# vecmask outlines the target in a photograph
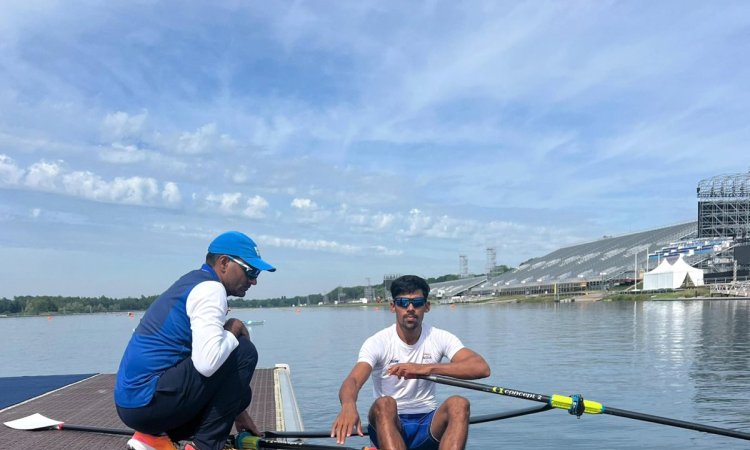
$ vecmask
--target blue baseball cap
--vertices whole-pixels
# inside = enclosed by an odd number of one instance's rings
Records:
[[[230,231],[222,234],[215,238],[210,244],[208,248],[209,253],[235,256],[240,258],[245,262],[253,267],[271,272],[277,269],[265,261],[261,258],[256,243],[249,237],[243,233],[236,231]]]

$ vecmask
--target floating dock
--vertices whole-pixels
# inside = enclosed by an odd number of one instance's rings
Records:
[[[117,415],[113,399],[115,374],[96,374],[70,383],[71,376],[25,377],[0,378],[0,405],[7,405],[9,396],[13,404],[0,410],[0,424],[38,413],[50,418],[73,425],[115,429],[127,429]],[[279,364],[272,368],[257,369],[250,384],[254,394],[248,411],[261,431],[305,431],[292,386],[289,365]],[[126,449],[128,436],[69,430],[22,431],[0,426],[0,447],[10,449],[33,449],[56,450],[110,448],[115,449]],[[33,393],[31,397],[17,399],[19,390]]]

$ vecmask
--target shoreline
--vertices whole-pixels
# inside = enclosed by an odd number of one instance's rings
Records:
[[[658,302],[669,301],[701,301],[710,300],[715,301],[736,300],[750,300],[750,297],[732,296],[711,297],[707,296],[659,298],[642,298],[643,294],[629,294],[634,298],[623,298],[613,299],[603,295],[582,295],[556,299],[534,297],[512,298],[501,298],[497,297],[483,300],[443,303],[431,301],[432,306],[447,306],[454,307],[458,305],[480,305],[514,303],[576,303],[630,301],[654,301]],[[131,313],[141,313],[146,310],[133,310],[131,311],[104,311],[88,313],[69,313],[47,312],[34,315],[14,314],[0,314],[0,319],[21,318],[37,318],[46,316],[50,319],[58,317],[94,315],[104,314],[121,315],[131,315]],[[234,307],[229,310],[289,309],[314,308],[350,308],[359,307],[372,308],[389,307],[388,303],[358,304],[338,304],[283,306],[273,307],[264,306],[260,307]]]

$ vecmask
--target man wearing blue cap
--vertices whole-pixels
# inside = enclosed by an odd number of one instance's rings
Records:
[[[246,410],[251,400],[250,382],[258,360],[258,353],[243,322],[234,318],[226,320],[228,295],[243,297],[248,289],[255,284],[261,271],[274,272],[275,268],[261,258],[255,242],[242,232],[230,231],[217,236],[209,245],[205,264],[199,269],[187,273],[156,299],[146,312],[134,332],[123,355],[117,375],[114,395],[118,414],[124,423],[137,431],[127,443],[131,450],[174,450],[178,441],[193,440],[183,448],[199,450],[223,450],[234,423],[238,431],[246,430],[258,435],[259,431]]]

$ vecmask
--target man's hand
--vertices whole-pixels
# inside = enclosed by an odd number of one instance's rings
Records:
[[[248,431],[252,434],[260,437],[261,433],[247,411],[245,410],[236,417],[235,422],[235,427],[237,430],[237,432]]]
[[[345,444],[346,438],[351,436],[353,428],[356,427],[357,434],[360,436],[364,436],[362,429],[359,415],[355,404],[341,405],[343,406],[333,425],[331,431],[331,437],[336,439],[337,444]]]
[[[235,318],[231,318],[226,321],[224,325],[224,329],[233,333],[238,339],[242,336],[245,336],[249,338],[249,332],[247,328],[243,322]]]
[[[413,379],[417,377],[417,376],[430,375],[432,365],[428,364],[406,363],[401,363],[399,364],[394,364],[387,369],[389,375],[400,377],[398,378]]]

